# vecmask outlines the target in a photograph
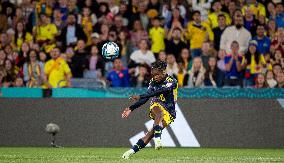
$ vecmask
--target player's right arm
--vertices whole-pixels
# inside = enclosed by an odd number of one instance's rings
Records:
[[[134,103],[134,104],[127,108],[125,108],[122,114],[122,118],[127,118],[133,110],[134,110],[146,103],[149,99],[149,97],[147,98],[140,98],[140,96],[131,96],[130,99],[136,101],[138,101]],[[150,81],[149,86],[147,92],[148,93],[152,91],[152,88],[151,83]]]

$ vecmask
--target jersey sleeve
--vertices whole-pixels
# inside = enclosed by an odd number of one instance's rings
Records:
[[[145,94],[140,95],[140,98],[148,98],[160,95],[161,94],[171,91],[177,87],[176,80],[173,79],[169,77],[167,77],[166,81],[167,81],[166,85],[165,85],[159,89],[148,92]]]
[[[135,103],[129,107],[131,111],[132,111],[146,103],[149,99],[149,97],[147,98],[142,98],[140,95],[140,99]],[[149,86],[146,94],[152,91],[153,90],[152,83],[151,81],[149,84]]]

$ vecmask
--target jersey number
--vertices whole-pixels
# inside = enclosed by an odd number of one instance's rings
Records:
[[[165,98],[162,93],[159,98],[161,101],[165,101]]]

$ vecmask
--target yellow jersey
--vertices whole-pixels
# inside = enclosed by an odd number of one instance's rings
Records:
[[[66,75],[71,75],[71,71],[68,65],[65,61],[65,60],[59,57],[55,60],[52,59],[47,62],[46,63],[44,68],[44,72],[48,78],[48,81],[53,88],[61,87],[65,87],[67,84],[66,79]]]

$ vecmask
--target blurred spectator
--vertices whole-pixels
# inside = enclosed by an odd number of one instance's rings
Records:
[[[247,2],[247,3],[242,9],[243,13],[247,10],[251,10],[253,14],[256,18],[260,15],[266,16],[266,12],[265,8],[263,4],[258,2],[257,0],[250,0],[245,2]]]
[[[51,24],[50,19],[46,14],[42,13],[40,15],[40,20],[37,25],[38,26],[34,27],[33,32],[36,37],[36,41],[41,45],[39,46],[43,46],[44,50],[47,52],[48,52],[53,48],[56,46],[55,43],[55,37],[58,31],[57,32],[57,27],[52,22]]]
[[[13,40],[14,40],[14,44],[16,45],[18,49],[20,49],[23,43],[23,42],[27,42],[28,43],[32,41],[33,41],[33,37],[30,33],[26,31],[24,27],[24,23],[22,22],[17,22],[16,27],[15,34]]]
[[[259,23],[259,22],[255,17],[253,14],[253,11],[251,9],[247,9],[245,10],[244,21],[244,26],[249,32],[250,30],[250,32],[253,38],[256,34],[256,28],[258,27],[256,27]]]
[[[202,43],[207,40],[209,40],[213,41],[213,33],[210,28],[205,22],[201,22],[201,18],[200,13],[199,11],[194,11],[193,14],[193,21],[189,22],[187,25],[187,30],[188,32],[187,39],[190,40],[190,44],[191,54],[193,58],[197,56],[201,56],[202,50],[201,52]],[[209,39],[208,37],[209,35]]]
[[[209,65],[207,70],[206,71],[204,81],[204,85],[206,86],[219,87],[223,86],[224,74],[217,66],[217,62],[216,58],[211,56],[208,61],[208,65]]]
[[[86,44],[89,45],[91,44],[91,35],[93,31],[93,27],[97,22],[97,18],[95,14],[91,14],[90,8],[86,7],[84,7],[83,10],[82,15],[79,15],[78,18],[78,24],[82,26],[83,30],[84,31],[86,36],[87,36],[87,40]]]
[[[284,73],[283,72],[279,73],[277,76],[276,74],[276,79],[277,83],[276,88],[284,88]]]
[[[272,70],[275,77],[279,74],[283,72],[283,71],[280,64],[277,63],[273,65],[273,69]]]
[[[152,9],[154,9],[160,13],[160,12],[162,9],[162,8],[161,4],[159,0],[150,0],[147,7],[148,11]]]
[[[109,0],[108,3],[108,5],[112,14],[114,15],[118,14],[119,10],[119,8],[116,4],[116,1],[114,0]]]
[[[132,85],[132,86],[137,87],[148,87],[151,77],[152,76],[148,73],[149,71],[149,66],[146,64],[140,64],[139,66],[139,70],[138,75],[132,77],[131,81]]]
[[[190,52],[187,48],[183,48],[181,51],[180,58],[179,57],[178,62],[182,65],[180,65],[183,72],[186,72],[191,69],[192,64],[192,60],[191,57]]]
[[[271,44],[270,51],[273,53],[275,53],[276,48],[277,49],[281,51],[281,53],[284,53],[284,28],[278,28],[277,32],[274,38],[272,39]]]
[[[261,53],[259,54],[265,54],[269,52],[270,52],[270,46],[271,42],[269,38],[266,36],[265,35],[265,26],[263,25],[257,25],[257,29],[256,32],[257,34],[254,38],[253,36],[253,40],[256,40],[257,42],[257,51]]]
[[[218,26],[212,29],[214,30],[212,30],[214,34],[214,47],[218,52],[220,45],[220,41],[222,33],[223,33],[227,26],[226,23],[226,19],[225,15],[221,14],[219,14],[218,17]]]
[[[86,47],[84,40],[79,40],[77,43],[77,50],[76,50],[74,55],[71,60],[72,60],[71,63],[70,69],[71,67],[72,74],[74,78],[83,78],[83,74],[86,69],[87,69],[89,64],[88,63],[87,55],[88,55],[86,51],[85,50],[85,45]]]
[[[240,47],[237,41],[233,41],[231,44],[231,54],[228,54],[225,58],[225,70],[226,68],[225,80],[224,85],[229,86],[242,86],[242,79],[241,72],[242,68],[241,63],[243,58],[238,52]]]
[[[0,48],[4,49],[3,48],[7,45],[10,44],[8,37],[9,36],[5,33],[1,33],[0,40]]]
[[[260,73],[260,75],[259,73],[256,77],[256,79],[255,83],[254,88],[268,88],[268,85],[265,79],[265,76],[264,75]]]
[[[279,64],[283,70],[284,66],[284,60],[283,56],[281,52],[281,50],[277,49],[273,55],[273,59],[270,61],[274,64]]]
[[[280,2],[276,4],[276,16],[275,20],[278,28],[284,28],[284,23],[283,18],[284,20],[284,12],[283,1],[282,3]]]
[[[50,53],[52,59],[46,62],[44,69],[45,75],[46,75],[45,80],[46,83],[48,88],[69,87],[71,86],[71,80],[70,82],[71,76],[72,76],[71,71],[68,65],[60,56],[60,52],[59,48],[54,48]]]
[[[256,78],[258,74],[265,72],[266,68],[266,62],[264,56],[257,51],[257,47],[258,45],[256,41],[255,40],[251,40],[249,44],[249,48],[247,54],[246,52],[245,57],[242,63],[242,66],[245,67],[245,86],[253,86],[255,83]]]
[[[23,42],[20,48],[19,54],[17,60],[17,66],[22,67],[27,60],[29,51],[30,49],[29,44],[25,42]]]
[[[266,73],[265,80],[266,78],[266,83],[267,83],[269,88],[273,88],[277,85],[277,81],[275,80],[274,75],[272,71],[267,71]]]
[[[239,45],[240,54],[241,53],[243,53],[244,54],[247,50],[249,42],[250,39],[251,41],[251,36],[250,32],[243,27],[243,19],[242,14],[240,10],[236,10],[234,14],[234,25],[226,28],[221,37],[220,45],[220,49],[223,50],[224,50],[228,53],[232,52],[231,51],[231,46],[233,41],[237,41]]]
[[[204,68],[207,69],[208,69],[208,61],[210,56],[216,57],[215,56],[214,52],[211,46],[209,41],[206,41],[202,43],[202,49],[201,47],[202,53],[201,57],[203,64]]]
[[[0,67],[0,87],[2,87],[6,86],[4,82],[4,79],[6,75],[6,72],[4,67]]]
[[[24,65],[23,69],[24,73],[24,82],[26,83],[27,87],[41,87],[44,81],[44,67],[43,63],[38,60],[38,56],[35,50],[31,50],[29,53],[29,55],[27,61]]]
[[[109,72],[108,76],[107,74],[107,79],[110,83],[110,86],[113,87],[130,87],[130,77],[129,70],[126,68],[124,68],[122,62],[120,58],[118,58],[114,60],[113,65],[113,70]]]
[[[228,5],[228,11],[230,12],[228,12],[231,18],[233,18],[234,12],[235,12],[237,8],[237,4],[236,3],[238,2],[234,1],[230,1]]]
[[[134,51],[135,50],[138,48],[140,40],[145,39],[143,40],[148,40],[148,34],[146,30],[142,28],[144,27],[141,24],[140,20],[135,20],[133,25],[133,29],[134,30],[130,31],[131,38],[131,42],[134,47]]]
[[[46,53],[41,51],[39,54],[39,61],[42,61],[40,62],[45,63],[46,62],[48,58],[47,59]]]
[[[61,32],[64,27],[65,27],[66,23],[66,21],[63,21],[62,18],[62,14],[59,9],[55,9],[53,12],[53,14],[52,21],[54,25],[55,23],[55,27],[56,26],[58,31],[58,35],[61,35]]]
[[[225,23],[226,25],[230,25],[231,23],[231,19],[229,15],[225,12],[222,11],[222,6],[220,1],[218,0],[214,0],[212,3],[212,7],[213,11],[209,14],[208,18],[208,22],[210,26],[212,29],[218,27],[218,19],[219,15],[224,15],[225,19]]]
[[[178,64],[177,64],[175,56],[172,54],[167,54],[167,60],[166,58],[167,64],[166,73],[172,76],[177,77],[179,69]]]
[[[118,37],[118,41],[121,46],[120,50],[121,58],[125,66],[126,65],[128,64],[126,63],[129,63],[130,56],[131,52],[132,48],[131,50],[131,45],[128,34],[124,31],[120,31]]]
[[[0,69],[1,67],[4,68],[5,66],[6,55],[5,51],[0,49]]]
[[[180,14],[184,19],[186,12],[186,10],[184,6],[179,3],[179,0],[171,0],[169,4],[169,7],[172,12],[174,10],[172,9],[179,8],[180,12]]]
[[[2,12],[4,11],[1,12],[0,10],[0,31],[1,33],[6,31],[8,28],[8,23],[7,16]]]
[[[130,56],[130,65],[128,66],[132,67],[136,67],[137,65],[146,63],[147,65],[151,66],[152,63],[156,61],[154,54],[149,50],[148,49],[147,41],[142,39],[143,40],[140,40],[139,46],[139,50],[134,51]]]
[[[180,14],[180,12],[179,8],[174,8],[172,11],[171,20],[170,18],[169,22],[165,22],[167,23],[166,25],[166,29],[172,29],[170,28],[180,27],[178,28],[183,29],[184,23],[185,25],[184,20]]]
[[[192,8],[194,11],[198,11],[196,10],[200,11],[201,16],[201,20],[203,21],[207,20],[208,16],[208,11],[209,11],[211,6],[211,2],[210,0],[206,1],[194,0],[189,1],[191,2]]]
[[[5,65],[6,75],[3,80],[3,83],[4,81],[6,87],[12,87],[15,80],[16,79],[19,72],[19,68],[15,66],[11,60],[7,59],[5,61]]]
[[[93,45],[91,49],[91,57],[90,55],[89,60],[88,71],[87,69],[84,73],[84,78],[95,78],[99,79],[103,76],[104,72],[104,62],[100,55],[98,54],[99,50],[98,50],[97,46]]]
[[[219,50],[218,55],[219,60],[217,62],[217,66],[221,71],[225,73],[226,69],[225,64],[225,58],[226,54],[224,50]]]
[[[14,82],[13,85],[13,87],[24,87],[24,83],[22,78],[21,77],[17,77]]]
[[[154,27],[150,28],[149,33],[149,38],[150,38],[152,43],[151,50],[157,57],[157,55],[161,50],[165,50],[165,41],[164,43],[165,36],[165,32],[164,27],[163,29],[160,25],[160,21],[157,17],[155,18],[154,18],[153,22],[153,26]]]
[[[269,20],[267,24],[267,36],[271,39],[274,37],[277,31],[277,29],[276,22],[273,20]]]
[[[67,20],[68,10],[67,4],[67,0],[59,0],[57,4],[56,2],[55,9],[59,9],[62,15],[62,20],[65,21]]]
[[[188,77],[184,77],[188,79],[188,80],[185,79],[185,83],[187,82],[187,86],[191,88],[196,87],[203,87],[204,85],[204,80],[205,76],[204,76],[206,71],[204,67],[203,66],[202,61],[200,57],[195,57],[193,60],[193,64]]]
[[[267,18],[271,18],[269,19],[274,18],[276,17],[276,6],[274,2],[272,1],[268,1],[266,5],[266,8]]]
[[[183,48],[187,48],[186,42],[185,44],[183,41],[183,28],[181,27],[172,27],[169,32],[168,35],[166,43],[166,49],[165,47],[166,53],[174,54],[175,58],[179,58],[180,53]]]
[[[84,40],[85,42],[87,41],[87,37],[84,32],[81,26],[76,23],[76,19],[75,15],[71,15],[73,14],[69,15],[68,16],[67,21],[67,25],[66,27],[62,29],[62,34],[61,32],[60,40],[62,41],[62,45],[64,48],[64,49],[68,46],[74,46],[76,45],[78,40]]]
[[[116,28],[114,29],[119,32],[121,31],[125,31],[123,32],[129,33],[128,29],[127,29],[126,25],[124,25],[122,16],[120,15],[116,15],[114,18],[114,20],[112,28]]]
[[[160,51],[158,55],[158,60],[165,61],[166,61],[167,56],[165,51]]]

